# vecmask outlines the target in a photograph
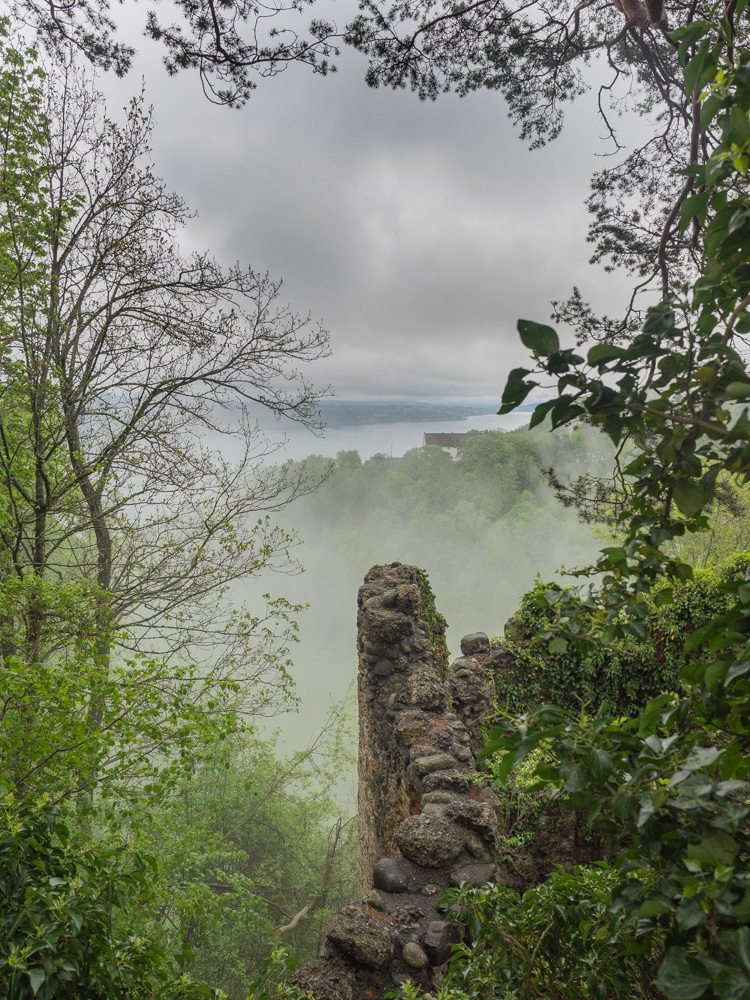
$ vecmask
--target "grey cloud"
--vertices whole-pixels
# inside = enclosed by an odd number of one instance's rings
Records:
[[[146,40],[140,64],[157,118],[153,155],[159,172],[200,214],[185,234],[185,247],[209,247],[226,262],[238,259],[285,279],[285,296],[299,311],[311,310],[332,331],[335,356],[319,368],[317,381],[332,380],[339,395],[393,392],[461,396],[497,392],[508,369],[525,357],[514,332],[518,315],[547,319],[550,299],[566,296],[575,282],[595,289],[600,305],[623,286],[617,279],[606,285],[587,264],[585,198],[599,124],[591,114],[574,111],[570,129],[551,147],[529,154],[517,140],[499,95],[483,94],[460,100],[450,95],[432,105],[421,105],[410,93],[367,90],[362,79],[363,64],[347,52],[340,73],[323,80],[297,68],[262,84],[241,113],[208,105],[190,74],[167,80]],[[136,83],[133,76],[124,83],[107,78],[101,81],[113,105],[122,104]]]

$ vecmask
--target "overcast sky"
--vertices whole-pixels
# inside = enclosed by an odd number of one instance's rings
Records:
[[[261,83],[248,105],[238,112],[208,104],[193,73],[169,79],[161,67],[158,45],[134,34],[141,54],[124,82],[107,75],[98,80],[114,113],[145,80],[147,98],[155,108],[154,159],[157,170],[199,215],[185,235],[185,248],[211,249],[226,264],[238,260],[284,279],[286,299],[300,312],[310,311],[331,331],[333,356],[312,373],[316,383],[331,383],[340,398],[399,396],[498,399],[508,370],[526,358],[514,328],[518,316],[548,321],[551,299],[566,297],[575,284],[600,307],[617,306],[625,280],[608,278],[587,263],[585,199],[596,153],[604,151],[592,96],[575,106],[562,137],[545,149],[529,153],[516,137],[501,96],[484,93],[461,99],[449,95],[432,104],[421,103],[410,92],[370,91],[363,82],[364,61],[345,51],[338,74],[321,79],[300,66]]]

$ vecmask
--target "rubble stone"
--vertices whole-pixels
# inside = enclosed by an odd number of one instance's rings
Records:
[[[407,942],[402,951],[403,960],[410,966],[417,969],[422,969],[429,964],[429,958],[423,949],[415,942]]]
[[[327,931],[327,939],[350,958],[367,966],[378,967],[386,965],[393,958],[393,944],[388,928],[375,922],[363,905],[350,904],[341,908],[332,918]]]
[[[403,855],[422,867],[429,868],[437,868],[452,862],[463,850],[463,839],[460,832],[456,826],[440,816],[421,813],[422,815],[407,817],[399,827],[396,833],[396,842]]]
[[[482,632],[476,632],[467,635],[462,638],[460,643],[461,651],[464,656],[470,656],[476,654],[490,654],[490,641],[488,636]]]

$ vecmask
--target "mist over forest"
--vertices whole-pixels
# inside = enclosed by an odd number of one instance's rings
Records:
[[[280,517],[280,524],[297,534],[301,545],[292,551],[305,571],[297,576],[268,578],[264,584],[296,603],[309,605],[299,617],[300,643],[293,648],[294,675],[301,702],[300,719],[278,720],[283,730],[295,733],[324,715],[329,699],[339,700],[356,678],[356,593],[372,564],[399,561],[417,565],[428,573],[439,610],[448,622],[447,643],[452,654],[458,657],[461,636],[478,630],[499,637],[506,622],[539,575],[544,581],[561,580],[560,570],[586,564],[601,543],[601,535],[560,504],[541,470],[553,467],[562,479],[611,473],[611,449],[604,438],[582,425],[567,434],[550,435],[548,428],[480,432],[463,438],[457,462],[439,446],[415,447],[396,459],[381,454],[362,462],[356,450],[340,452],[334,460],[313,454],[303,463],[309,477],[323,480],[314,492],[295,501]]]

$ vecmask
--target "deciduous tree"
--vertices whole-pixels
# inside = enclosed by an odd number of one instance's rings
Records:
[[[251,414],[251,405],[314,426],[318,396],[300,367],[327,353],[327,333],[279,303],[280,283],[237,264],[225,270],[208,254],[181,255],[177,235],[190,213],[154,173],[149,158],[150,118],[140,99],[133,102],[122,126],[105,117],[101,101],[83,78],[71,70],[45,88],[47,106],[28,66],[6,93],[2,125],[9,140],[0,152],[0,171],[18,180],[3,187],[3,380],[0,389],[0,465],[4,488],[0,559],[7,584],[2,639],[5,654],[26,664],[51,663],[65,648],[74,662],[84,645],[106,674],[112,646],[184,666],[197,661],[195,699],[206,699],[213,690],[223,705],[230,685],[238,708],[270,712],[292,700],[285,645],[295,636],[289,605],[271,600],[252,611],[232,603],[231,586],[268,568],[290,569],[290,535],[274,527],[268,515],[309,487],[303,470],[262,464],[268,449]],[[91,618],[84,629],[79,615],[73,632],[50,611],[62,606],[49,588],[55,582],[78,589]],[[110,715],[95,687],[90,689],[89,720],[95,731]],[[233,459],[224,457],[216,442],[232,440]],[[20,147],[32,194],[16,160]]]

